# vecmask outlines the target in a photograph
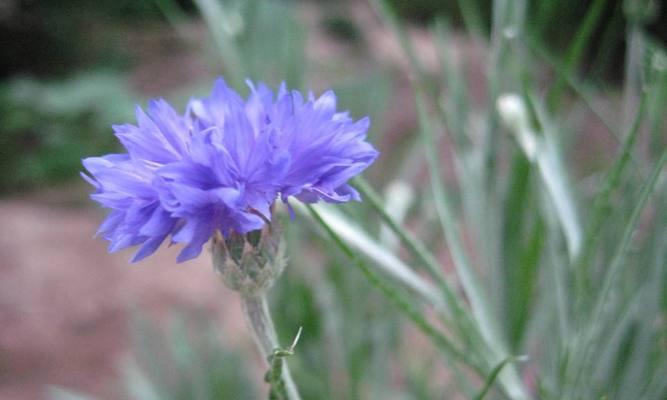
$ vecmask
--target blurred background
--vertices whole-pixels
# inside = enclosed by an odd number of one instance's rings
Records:
[[[422,149],[414,146],[420,125],[412,82],[425,75],[433,85],[434,105],[467,115],[463,125],[455,126],[469,142],[488,149],[479,131],[495,108],[495,98],[508,87],[507,81],[493,81],[494,64],[521,63],[513,51],[528,54],[530,74],[513,76],[519,92],[527,87],[550,102],[549,109],[567,133],[559,136],[564,161],[581,205],[600,187],[600,177],[615,159],[623,134],[609,134],[609,125],[623,131],[640,107],[635,77],[663,71],[650,81],[661,89],[650,101],[650,128],[633,154],[637,174],[645,173],[667,143],[664,126],[667,58],[659,58],[667,40],[667,5],[660,1],[587,0],[523,1],[391,0],[387,2],[304,0],[297,1],[169,0],[0,0],[0,375],[0,399],[263,399],[262,365],[247,334],[237,297],[218,282],[206,257],[176,266],[176,248],[164,248],[140,264],[128,265],[131,251],[108,255],[105,241],[92,238],[105,213],[87,198],[91,190],[79,177],[82,157],[121,151],[110,125],[134,121],[134,106],[162,96],[180,109],[191,96],[205,95],[220,74],[245,94],[244,78],[316,91],[335,88],[341,109],[349,109],[356,119],[368,114],[373,121],[369,139],[383,154],[365,176],[396,208],[408,227],[422,238],[447,272],[454,268],[434,223],[438,213],[428,198],[429,176]],[[301,325],[305,331],[295,357],[295,376],[305,399],[407,399],[464,398],[465,390],[451,388],[453,370],[428,351],[429,345],[338,251],[330,249],[305,216],[287,224],[291,265],[271,295],[280,336],[286,344]],[[526,341],[535,318],[529,305],[540,290],[533,287],[516,299],[497,287],[500,320],[510,320],[506,335],[514,348],[535,349],[539,341]],[[462,210],[471,202],[457,169],[457,135],[439,141],[443,180],[452,184]],[[507,171],[517,166],[509,135],[498,134],[499,187],[513,184]],[[509,247],[548,233],[542,220],[519,225],[505,224],[522,232]],[[521,24],[498,32],[499,9],[513,10],[513,3],[521,4]],[[369,232],[404,256],[377,219],[366,224]],[[367,215],[369,207],[352,203],[342,208],[349,217]],[[417,62],[411,61],[392,22],[409,38]],[[522,371],[522,380],[535,387],[539,368],[533,366]],[[520,35],[520,49],[497,46],[494,41]],[[665,351],[664,310],[667,298],[661,290],[662,311],[660,348]],[[473,217],[469,226],[461,223],[470,243],[477,233]],[[511,273],[506,276],[539,282],[538,274]],[[483,251],[471,247],[471,258],[483,266]],[[536,195],[525,201],[532,211],[540,209]],[[664,232],[663,213],[655,232]],[[511,197],[496,199],[502,209]],[[664,259],[658,258],[661,273],[664,279]],[[501,231],[499,253],[506,244]],[[531,257],[525,252],[505,257]]]

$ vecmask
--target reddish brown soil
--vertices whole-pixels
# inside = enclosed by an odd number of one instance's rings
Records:
[[[182,264],[175,264],[176,248],[163,249],[140,264],[127,264],[132,252],[108,254],[103,240],[92,237],[103,217],[101,210],[63,205],[62,200],[44,201],[54,194],[49,193],[37,198],[15,198],[0,201],[0,317],[0,400],[29,400],[46,398],[47,385],[57,385],[98,395],[103,399],[113,398],[112,389],[120,364],[129,357],[128,323],[131,313],[138,309],[149,318],[159,320],[174,310],[194,311],[209,316],[226,332],[224,336],[247,344],[240,308],[235,296],[220,284],[210,267],[205,254],[196,260]],[[81,198],[76,191],[63,195],[77,200]]]

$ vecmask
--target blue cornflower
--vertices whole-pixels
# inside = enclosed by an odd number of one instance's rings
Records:
[[[199,256],[204,245],[217,231],[226,237],[234,232],[242,234],[260,229],[271,220],[272,203],[279,197],[286,202],[292,197],[307,203],[321,201],[337,203],[360,199],[358,193],[346,183],[370,165],[379,154],[365,139],[369,124],[368,117],[354,122],[347,113],[336,112],[336,96],[330,91],[316,99],[311,92],[306,100],[298,91],[289,91],[283,83],[276,94],[263,84],[255,85],[248,81],[251,95],[245,100],[219,79],[209,97],[189,101],[185,115],[179,115],[164,100],[150,101],[147,113],[137,108],[137,125],[114,126],[114,132],[128,152],[84,159],[83,163],[90,175],[83,175],[96,189],[91,198],[112,211],[97,232],[110,242],[110,252],[141,244],[132,261],[137,261],[153,253],[169,235],[172,242],[186,244],[176,260],[180,262]]]

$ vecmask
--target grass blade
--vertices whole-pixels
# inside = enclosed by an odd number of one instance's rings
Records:
[[[347,220],[344,216],[328,207],[321,205],[307,207],[299,203],[293,205],[296,211],[313,216],[313,211],[317,212],[317,222],[321,221],[326,224],[327,229],[335,233],[336,237],[344,243],[348,243],[356,249],[375,262],[374,265],[385,274],[420,296],[424,301],[442,311],[445,305],[437,289],[418,275],[398,258],[379,245],[357,225]]]
[[[470,141],[466,133],[466,129],[467,125],[470,100],[467,93],[466,87],[466,76],[460,68],[456,67],[452,61],[451,43],[449,39],[450,33],[447,25],[443,19],[437,19],[435,24],[432,30],[440,59],[442,79],[446,82],[446,88],[449,94],[447,97],[453,99],[450,103],[442,105],[442,114],[446,116],[444,119],[447,129],[456,145],[459,152],[463,151],[468,148]]]
[[[632,151],[639,136],[639,130],[646,105],[646,96],[643,96],[640,106],[630,131],[626,136],[621,148],[620,155],[616,160],[607,175],[600,191],[594,200],[592,214],[583,243],[583,249],[576,263],[576,271],[580,277],[578,280],[582,285],[580,294],[584,294],[589,285],[588,283],[589,275],[589,265],[595,248],[595,244],[605,220],[612,210],[611,207],[610,197],[613,191],[617,189],[621,181],[621,177],[631,159]]]
[[[239,49],[234,41],[242,24],[239,9],[232,12],[227,10],[216,0],[195,0],[195,4],[200,11],[217,47],[222,64],[224,68],[226,80],[231,83],[233,87],[240,87],[244,81],[242,60]]]
[[[570,47],[565,58],[565,73],[559,75],[556,81],[550,90],[547,96],[547,103],[550,110],[554,109],[559,101],[565,84],[565,76],[573,73],[581,58],[603,13],[604,7],[606,0],[595,0],[595,2],[591,5],[581,26],[577,32],[574,41]]]
[[[510,180],[507,187],[503,203],[502,222],[502,234],[503,240],[501,264],[502,272],[503,318],[511,350],[518,348],[531,312],[534,306],[534,295],[537,283],[539,264],[546,236],[543,222],[541,218],[531,218],[534,213],[535,207],[533,176],[530,163],[523,154],[516,153],[512,164]]]
[[[619,272],[622,267],[627,255],[630,245],[640,217],[651,195],[656,187],[656,184],[667,163],[667,149],[664,149],[661,158],[657,161],[650,174],[644,183],[639,197],[630,217],[626,224],[622,238],[617,246],[617,250],[613,257],[609,268],[606,272],[600,292],[598,296],[591,321],[591,325],[595,326],[602,314],[606,300],[610,293]]]
[[[573,370],[570,371],[570,376],[573,380],[572,390],[577,390],[584,375],[583,371],[588,364],[590,356],[594,353],[593,348],[597,343],[596,335],[603,335],[607,332],[600,332],[603,327],[603,317],[609,314],[609,307],[606,306],[613,288],[618,281],[618,276],[624,265],[640,217],[651,195],[654,191],[659,178],[667,163],[667,149],[664,149],[662,155],[643,184],[641,192],[634,208],[627,222],[621,239],[616,246],[616,251],[604,276],[602,285],[597,295],[590,317],[586,318],[586,323],[583,334],[575,338],[575,353],[576,361],[572,363]],[[612,314],[611,319],[618,318]],[[617,311],[613,307],[610,311]]]
[[[530,96],[525,96],[526,104],[520,96],[513,94],[507,94],[499,97],[497,107],[506,124],[512,131],[526,157],[538,167],[541,179],[550,197],[567,243],[568,252],[570,260],[574,260],[579,254],[581,247],[582,235],[575,204],[564,168],[560,159],[557,146],[548,129],[547,122],[543,112],[531,101]],[[539,124],[539,128],[534,128],[529,116],[530,109]]]
[[[458,275],[460,279],[464,290],[471,304],[473,315],[479,326],[480,333],[490,347],[489,361],[495,364],[501,355],[506,353],[497,324],[492,314],[482,288],[470,263],[460,238],[460,234],[455,222],[451,204],[441,176],[437,148],[429,116],[427,115],[424,94],[419,84],[413,86],[415,94],[420,130],[420,135],[426,153],[426,157],[429,168],[430,183],[437,213]],[[506,370],[502,377],[503,386],[509,396],[516,399],[523,399],[527,397],[525,390],[514,370]]]
[[[389,300],[397,307],[426,335],[433,340],[434,344],[448,355],[463,362],[474,369],[479,373],[484,369],[465,353],[460,350],[443,334],[429,323],[424,317],[421,311],[415,309],[408,300],[405,299],[403,295],[389,285],[376,273],[360,259],[357,255],[334,230],[329,224],[313,206],[305,206],[310,214],[327,233],[333,241],[343,252],[361,271],[365,275],[369,282],[378,288],[385,296]]]
[[[499,375],[505,366],[511,363],[519,361],[523,361],[527,359],[527,357],[523,356],[518,357],[510,356],[501,361],[497,366],[495,366],[487,378],[483,387],[479,394],[474,397],[475,400],[483,400],[486,396],[496,381]]]
[[[389,215],[382,205],[379,195],[376,193],[364,178],[359,177],[354,180],[353,185],[360,193],[372,208],[378,213],[382,220],[393,233],[396,234],[401,241],[412,254],[419,260],[420,264],[431,277],[441,284],[446,284],[445,278],[440,266],[435,258],[424,246],[422,242],[418,240],[409,232],[398,224],[393,217]]]
[[[426,248],[423,243],[416,238],[408,231],[397,223],[383,208],[378,195],[366,181],[361,177],[355,179],[353,184],[359,191],[365,199],[379,215],[388,228],[398,236],[400,240],[436,282],[442,290],[447,307],[446,311],[455,318],[447,324],[457,329],[460,334],[469,341],[474,342],[479,339],[479,335],[468,316],[467,311],[464,307],[461,300],[456,294],[447,281],[438,262],[432,254]]]

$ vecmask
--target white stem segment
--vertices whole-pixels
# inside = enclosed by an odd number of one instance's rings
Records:
[[[268,357],[272,354],[274,350],[280,347],[278,341],[273,322],[270,316],[267,302],[264,294],[254,296],[248,295],[241,295],[243,311],[255,342],[264,360],[268,364]],[[292,377],[285,359],[282,370],[282,376],[289,400],[302,400]]]

